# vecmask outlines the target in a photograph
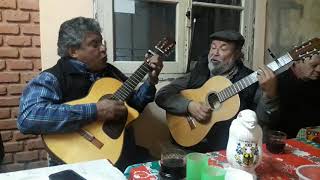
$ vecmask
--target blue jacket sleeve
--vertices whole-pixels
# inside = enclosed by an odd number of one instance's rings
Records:
[[[61,103],[61,91],[59,88],[59,84],[56,78],[51,74],[47,72],[43,72],[38,76],[31,81],[24,90],[20,99],[19,116],[18,114],[17,125],[19,129],[22,133],[39,134],[57,133],[74,131],[78,129],[83,125],[92,121],[96,119],[97,111],[95,104],[69,105]]]
[[[150,83],[147,79],[132,96],[129,100],[128,103],[128,104],[140,112],[142,112],[146,105],[151,102],[154,101],[156,90],[155,86],[151,84]]]

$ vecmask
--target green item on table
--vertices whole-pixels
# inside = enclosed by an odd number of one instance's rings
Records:
[[[201,180],[224,180],[225,175],[226,171],[224,169],[217,167],[211,166],[209,166],[205,168],[202,171],[201,176]]]
[[[200,180],[201,178],[201,174],[202,170],[208,166],[208,161],[209,157],[205,154],[199,153],[191,153],[187,155],[187,174],[186,179],[189,180]]]

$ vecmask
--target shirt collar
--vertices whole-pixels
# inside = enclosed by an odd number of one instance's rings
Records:
[[[86,64],[78,60],[73,59],[69,59],[70,62],[73,67],[77,70],[81,72],[89,72]]]
[[[71,64],[75,69],[81,73],[83,73],[88,74],[90,79],[92,82],[96,81],[96,80],[101,78],[102,75],[99,73],[93,73],[88,70],[88,66],[84,63],[78,60],[73,59],[69,59]]]

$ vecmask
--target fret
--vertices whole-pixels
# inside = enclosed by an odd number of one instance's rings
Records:
[[[227,99],[228,95],[228,94],[232,94],[232,89],[229,85],[229,88],[228,86],[225,90],[221,91],[225,94],[224,99]]]
[[[231,92],[229,96],[230,97],[238,92],[235,86],[230,86]]]
[[[146,75],[141,74],[140,71],[137,71],[137,76],[138,74],[139,78],[144,79],[142,78]]]
[[[129,87],[128,87],[125,85],[120,88],[122,88],[126,90],[126,91],[130,93],[132,91],[131,87],[129,90]]]
[[[119,88],[119,93],[124,94],[126,96],[130,94],[131,92],[130,91],[126,91],[126,89],[125,88],[121,88],[120,90]]]
[[[241,80],[237,82],[237,83],[240,88],[240,90],[244,89],[242,85]]]
[[[284,56],[283,56],[279,58],[279,62],[281,66],[285,66],[283,65],[287,64],[286,59],[288,59]]]
[[[243,79],[240,81],[242,85],[242,89],[245,89],[247,86],[245,79]]]
[[[237,90],[236,89],[235,90],[233,86],[229,86],[228,89],[230,89],[229,97],[230,96],[233,94],[235,94],[233,93]]]
[[[110,98],[112,100],[118,100],[117,96],[115,95],[117,94],[113,94]]]
[[[271,63],[267,65],[272,71],[276,71],[279,67],[278,63],[274,62],[271,62]],[[279,62],[280,62],[280,61],[279,60]]]
[[[224,92],[225,91],[220,92],[223,94],[221,94],[224,101],[226,98],[226,96]]]
[[[235,83],[235,87],[237,92],[239,92],[241,90],[238,85],[238,83]]]
[[[247,85],[247,80],[246,82],[247,78],[244,78],[240,80],[243,81],[244,85],[244,89],[243,87],[244,90],[245,86],[246,88],[249,83]]]
[[[246,83],[246,87],[247,87],[251,84],[250,79],[251,78],[246,77],[248,78],[245,78]]]
[[[235,89],[231,88],[230,89],[231,93],[226,93],[226,98],[224,99],[228,99],[233,93],[233,90]]]
[[[134,89],[135,86],[134,83],[131,82],[131,79],[128,79],[125,83],[129,88]]]
[[[117,90],[115,94],[118,98],[118,99],[122,101],[126,99],[128,95],[126,95],[130,93],[125,93],[123,92],[123,88],[121,88]]]
[[[143,66],[141,66],[141,68],[145,74],[146,73],[149,71],[149,67]]]
[[[123,84],[114,94],[113,96],[118,99],[124,101],[127,99],[134,90],[137,85],[141,82],[146,74],[150,71],[148,64],[145,62],[126,80]]]
[[[132,80],[134,84],[138,84],[140,82],[138,78],[137,80],[132,74]],[[135,82],[135,80],[136,80],[136,81]]]
[[[117,96],[119,96],[119,100],[122,100],[126,97],[119,91],[117,91]]]
[[[119,93],[115,94],[112,94],[114,95],[110,98],[113,100],[121,100],[121,99],[118,94]]]
[[[222,102],[222,99],[221,94],[217,93],[216,95],[217,95],[219,102]]]
[[[136,73],[132,75],[134,78],[140,82],[143,78],[145,76],[140,76],[139,71],[136,72]]]
[[[137,70],[137,75],[138,75],[145,76],[142,74],[140,74],[139,70],[138,72]],[[141,76],[139,76],[139,77],[140,77]]]
[[[124,85],[120,88],[123,89],[128,92],[131,92],[132,90],[132,88],[131,87],[126,84],[128,83],[124,83]]]
[[[227,94],[231,94],[231,92],[230,88],[226,88],[225,90]]]
[[[233,90],[231,86],[230,86],[226,88],[227,94],[226,98],[224,99],[228,99],[228,98],[232,93],[233,95]]]

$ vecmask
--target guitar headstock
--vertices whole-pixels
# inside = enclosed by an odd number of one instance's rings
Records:
[[[316,54],[320,54],[320,39],[318,38],[314,38],[299,46],[294,48],[293,50],[289,52],[290,55],[294,61],[300,60],[304,60],[306,58],[311,57],[311,56]]]
[[[175,47],[176,42],[171,38],[166,37],[164,38],[160,41],[159,41],[155,47],[156,51],[157,49],[157,54],[161,56],[166,56],[166,57],[170,55],[173,51]]]

